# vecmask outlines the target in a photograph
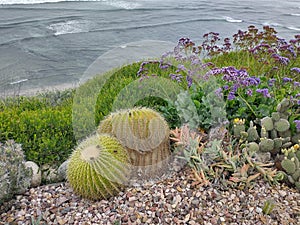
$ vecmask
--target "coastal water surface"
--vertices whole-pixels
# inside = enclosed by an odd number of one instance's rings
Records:
[[[136,42],[140,43],[140,48],[147,50],[160,49],[159,43],[163,41],[175,43],[182,37],[188,37],[196,42],[200,42],[204,33],[212,31],[219,32],[222,37],[230,37],[240,29],[246,30],[249,25],[254,25],[261,29],[263,25],[269,25],[275,28],[281,37],[289,39],[300,32],[300,2],[295,0],[268,0],[264,1],[256,0],[242,0],[238,1],[228,0],[127,0],[75,0],[71,1],[65,0],[0,0],[0,92],[4,92],[11,88],[24,90],[49,87],[65,84],[72,84],[76,85],[90,64],[101,55],[119,46],[126,49],[128,43]],[[141,53],[133,48],[128,48],[127,55],[136,57]],[[157,45],[151,46],[147,45],[143,46],[143,40],[159,41]],[[117,62],[118,58],[112,59]]]

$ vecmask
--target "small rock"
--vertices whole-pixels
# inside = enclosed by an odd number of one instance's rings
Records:
[[[256,209],[257,214],[258,213],[262,213],[262,208],[258,207]]]
[[[31,161],[27,161],[26,163],[25,161],[25,166],[26,168],[30,168],[32,170],[31,187],[36,187],[40,185],[41,183],[41,177],[42,179],[41,170],[40,171],[39,167],[36,163]]]

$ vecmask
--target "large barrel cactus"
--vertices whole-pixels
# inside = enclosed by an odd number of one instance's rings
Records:
[[[144,108],[137,108],[122,110],[110,114],[101,122],[98,128],[98,133],[108,133],[116,137],[127,150],[132,164],[134,168],[132,175],[146,178],[155,176],[160,174],[168,164],[168,160],[170,156],[169,129],[167,122],[164,119],[159,113],[151,109],[143,107]]]
[[[97,134],[88,138],[79,144],[70,157],[68,162],[67,171],[67,180],[76,193],[88,199],[98,199],[107,198],[119,192],[120,190],[128,180],[130,173],[130,167],[128,155],[124,147],[119,143],[117,139],[106,134],[99,135]]]
[[[15,143],[15,142],[11,140],[2,145],[0,142],[0,204],[7,200],[11,198],[16,194],[22,194],[30,187],[32,175],[32,170],[25,166],[25,158],[20,144]]]

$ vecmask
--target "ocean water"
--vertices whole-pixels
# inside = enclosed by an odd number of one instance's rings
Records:
[[[200,44],[203,34],[212,31],[219,32],[222,37],[230,37],[240,29],[246,30],[249,25],[254,25],[261,29],[263,25],[269,25],[275,28],[281,37],[289,39],[300,32],[300,2],[296,0],[264,0],[241,0],[237,2],[232,0],[124,0],[0,0],[0,94],[11,90],[18,92],[57,86],[66,84],[75,86],[81,81],[116,65],[149,57],[157,57],[165,51],[171,49],[181,37],[188,37]],[[97,63],[92,63],[97,59]]]

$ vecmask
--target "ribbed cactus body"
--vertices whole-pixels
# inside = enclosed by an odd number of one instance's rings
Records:
[[[78,145],[70,157],[67,169],[67,179],[75,192],[86,198],[95,199],[107,198],[117,193],[127,181],[130,174],[130,170],[129,159],[126,151],[118,141],[117,139],[108,135],[99,135],[97,134],[90,137]]]
[[[156,175],[163,171],[163,167],[167,165],[167,161],[170,155],[169,136],[169,129],[168,125],[162,116],[157,112],[148,108],[132,108],[134,109],[122,110],[111,114],[101,121],[98,129],[98,133],[108,133],[116,137],[127,150],[132,164],[135,168],[133,172],[133,176],[137,171],[146,177]]]

